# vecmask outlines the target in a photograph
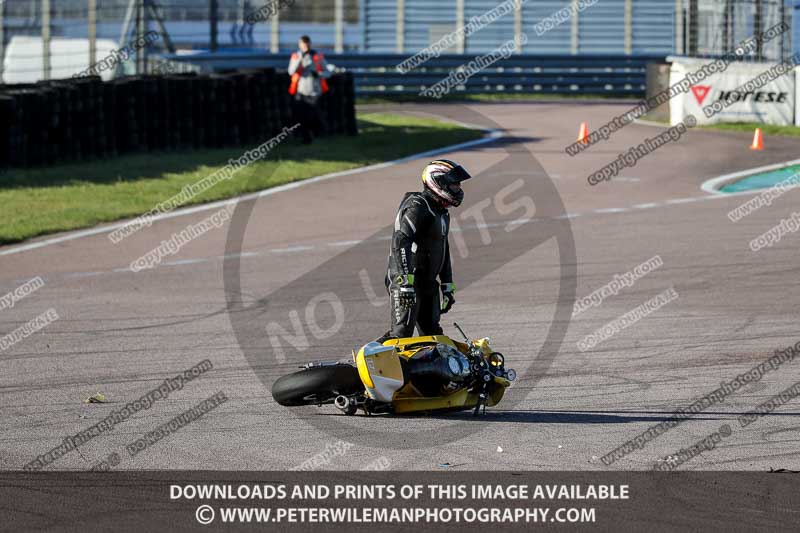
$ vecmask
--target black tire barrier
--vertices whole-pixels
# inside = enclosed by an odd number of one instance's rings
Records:
[[[294,124],[289,87],[290,80],[287,73],[268,68],[243,70],[226,73],[204,74],[191,73],[123,77],[105,83],[97,76],[26,84],[0,85],[0,168],[29,167],[118,156],[125,154],[206,148],[251,147],[263,143]],[[357,135],[354,79],[352,73],[336,73],[328,79],[330,91],[320,99],[320,108],[326,120],[324,135]]]

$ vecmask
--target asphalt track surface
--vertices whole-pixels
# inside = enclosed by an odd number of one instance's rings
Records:
[[[0,296],[38,274],[47,285],[9,309],[0,310],[0,332],[6,334],[52,307],[61,319],[0,353],[0,469],[17,469],[182,371],[208,358],[213,369],[54,462],[48,469],[86,469],[117,452],[120,469],[188,469],[279,470],[296,467],[342,438],[353,445],[320,468],[352,471],[375,463],[394,469],[443,469],[564,470],[645,469],[729,424],[733,433],[680,469],[733,470],[800,469],[800,413],[794,400],[742,429],[736,418],[799,380],[798,361],[787,363],[607,467],[598,459],[630,439],[798,340],[797,235],[788,234],[775,246],[752,253],[747,243],[789,215],[800,193],[792,191],[734,224],[725,215],[752,196],[713,197],[699,188],[707,178],[799,157],[797,139],[767,137],[765,152],[748,151],[749,135],[695,130],[622,171],[621,178],[589,187],[586,177],[632,145],[661,132],[659,127],[633,124],[574,158],[564,152],[583,120],[595,128],[632,104],[607,101],[457,105],[400,105],[394,110],[438,116],[504,129],[504,139],[442,155],[460,162],[478,178],[466,184],[467,202],[489,196],[492,185],[551,183],[559,198],[535,198],[536,215],[509,233],[506,223],[521,215],[489,213],[483,224],[462,222],[462,234],[479,243],[488,229],[490,243],[456,260],[456,283],[461,273],[474,269],[445,325],[451,334],[453,318],[475,336],[489,335],[521,375],[508,399],[482,416],[392,417],[343,417],[331,407],[290,410],[274,404],[267,385],[305,360],[341,358],[387,329],[388,311],[380,282],[388,246],[386,236],[403,192],[417,189],[423,160],[411,160],[382,169],[338,177],[259,198],[233,216],[244,222],[241,247],[230,241],[231,223],[197,239],[154,269],[133,274],[127,265],[176,232],[209,216],[210,210],[164,219],[113,246],[104,232],[31,248],[0,247]],[[308,300],[333,288],[348,300],[348,317],[340,326],[323,305],[308,344],[280,362],[266,332],[267,320],[277,316],[289,330],[294,310],[302,327]],[[556,311],[559,298],[583,297],[657,254],[664,265],[596,306],[572,318]],[[125,446],[221,390],[230,400],[131,458]],[[577,341],[672,286],[679,297],[584,353]],[[573,260],[551,239],[535,237],[557,218],[575,241]],[[363,266],[376,290],[372,296],[350,281]],[[101,390],[109,403],[86,405],[81,400]],[[549,327],[564,332],[563,341],[544,345]],[[550,363],[531,364],[532,354],[543,354]]]

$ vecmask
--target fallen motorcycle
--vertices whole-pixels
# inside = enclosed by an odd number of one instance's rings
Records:
[[[443,335],[391,339],[383,343],[370,342],[352,354],[352,361],[329,361],[310,363],[303,366],[303,370],[279,378],[273,385],[272,394],[276,402],[284,406],[321,405],[332,404],[346,415],[354,415],[360,408],[366,415],[387,413],[402,414],[409,413],[472,409],[474,414],[499,403],[516,375],[514,369],[506,369],[503,354],[491,350],[488,337],[470,341],[459,326],[454,324],[466,341],[460,342]]]

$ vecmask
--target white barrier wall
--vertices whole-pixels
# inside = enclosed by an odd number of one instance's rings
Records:
[[[752,90],[741,89],[746,83],[752,82],[775,65],[771,63],[753,63],[738,62],[730,64],[723,72],[714,73],[691,86],[689,91],[677,95],[670,100],[670,110],[671,124],[675,125],[682,121],[686,115],[693,114],[700,125],[723,122],[754,122],[781,125],[791,125],[796,123],[796,106],[800,101],[800,90],[796,79],[799,74],[793,70]],[[693,75],[712,60],[710,59],[671,58],[670,85],[675,85],[685,78],[688,73]],[[722,109],[711,113],[709,107],[718,101],[723,102],[733,94],[733,102]]]
[[[43,42],[41,37],[33,36],[14,36],[7,46],[4,61],[3,83],[35,83],[43,78]],[[51,79],[69,79],[75,74],[82,72],[89,68],[89,39],[52,38],[51,43]],[[118,48],[117,42],[107,39],[98,39],[96,57],[98,63],[107,57],[114,50]],[[115,70],[107,69],[99,73],[104,82],[112,79]],[[130,61],[126,67],[131,74],[134,62]]]

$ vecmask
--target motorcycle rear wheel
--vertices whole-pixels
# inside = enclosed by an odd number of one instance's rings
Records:
[[[273,384],[272,391],[273,397],[278,404],[285,406],[317,405],[332,402],[339,395],[351,395],[364,391],[364,386],[355,367],[343,364],[313,367],[281,377]]]

